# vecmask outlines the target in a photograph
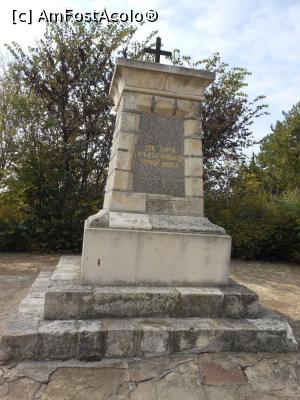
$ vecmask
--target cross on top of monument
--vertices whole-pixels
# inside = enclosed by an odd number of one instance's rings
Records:
[[[155,61],[156,63],[160,63],[160,57],[161,55],[165,56],[170,57],[172,56],[172,52],[168,51],[161,50],[161,39],[162,38],[158,37],[156,39],[156,48],[154,49],[150,48],[146,48],[142,51],[146,52],[144,53],[155,54]]]

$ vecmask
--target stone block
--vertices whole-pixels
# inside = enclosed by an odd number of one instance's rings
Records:
[[[38,334],[38,327],[41,320],[37,317],[31,316],[28,314],[23,314],[19,313],[10,321],[8,325],[1,338],[1,350],[5,354],[5,358],[12,360],[32,359],[36,358],[37,354]]]
[[[39,327],[38,333],[39,333],[38,337],[37,352],[36,359],[41,360],[69,359],[77,357],[77,327],[76,321],[72,320],[66,321],[42,321]]]
[[[123,111],[120,118],[120,125],[118,126],[118,130],[122,131],[137,132],[139,125],[139,114],[135,113],[127,112]]]
[[[114,286],[123,285],[174,286],[204,286],[223,285],[228,283],[228,278],[231,242],[230,236],[224,235],[152,231],[91,228],[86,228],[82,260],[82,283],[96,285],[110,285]]]
[[[208,345],[213,337],[214,333],[212,327],[213,329],[213,324],[211,320],[207,319],[191,319],[188,318],[184,319],[175,319],[172,325],[171,353],[172,354],[180,351],[184,352],[193,353],[193,352],[198,353],[205,350]]]
[[[125,149],[129,151],[133,151],[133,148],[136,143],[137,137],[138,136],[130,132],[126,132],[120,131],[117,140],[118,138],[116,146],[119,148]]]
[[[229,318],[236,318],[255,317],[258,313],[258,302],[257,304],[258,296],[253,292],[244,286],[238,285],[230,286],[221,288],[222,293],[224,293],[224,310],[226,314]]]
[[[189,157],[185,158],[185,177],[202,177],[203,173],[203,162],[202,158],[192,158]]]
[[[133,155],[132,153],[128,151],[124,151],[117,149],[116,159],[115,160],[114,165],[114,169],[121,169],[128,170],[132,170],[132,165]]]
[[[146,197],[140,197],[132,195],[126,192],[123,192],[113,191],[111,195],[111,198],[109,207],[111,211],[125,211],[146,212]]]
[[[203,196],[203,184],[202,177],[185,177],[185,192],[186,196]]]
[[[146,207],[147,213],[152,214],[172,214],[173,212],[173,201],[168,199],[159,199],[147,198],[146,203]]]
[[[200,108],[199,103],[200,102],[187,100],[177,99],[177,107],[178,111],[183,112],[186,117],[197,117],[199,116]]]
[[[178,306],[178,307],[185,311],[180,314],[177,309],[175,312],[181,316],[192,317],[194,316],[208,318],[216,318],[221,317],[226,315],[223,311],[223,307],[224,295],[219,289],[213,288],[177,288],[179,295],[180,300]]]
[[[78,359],[83,360],[87,360],[92,361],[102,359],[105,347],[106,331],[103,327],[102,321],[97,320],[78,320],[78,342],[77,355]]]
[[[142,336],[140,345],[141,351],[144,357],[154,357],[165,356],[169,355],[170,350],[169,347],[169,335],[168,328],[163,325],[164,324],[159,324],[155,323],[155,321],[147,323],[146,321],[138,323],[142,330]]]
[[[123,110],[123,112],[128,111],[143,111],[150,112],[152,107],[152,100],[153,96],[149,94],[145,94],[137,92],[133,92],[125,91],[127,92],[123,92],[123,93],[118,110],[118,113],[120,116]]]
[[[193,136],[199,138],[197,139],[201,139],[202,137],[202,126],[201,119],[194,118],[192,119],[185,119],[184,124],[184,136],[187,137]]]
[[[172,202],[172,215],[189,216],[194,216],[192,215],[199,217],[204,215],[204,211],[203,198],[199,197],[194,197],[189,198],[185,198],[181,200],[177,200]]]
[[[264,348],[264,351],[274,352],[278,352],[282,351],[283,346],[286,349],[283,351],[293,351],[297,350],[298,346],[296,342],[291,329],[287,322],[279,319],[263,318],[261,319],[248,319],[247,321],[255,328],[256,334],[256,345],[260,348]]]
[[[138,110],[143,111],[150,112],[152,107],[152,100],[153,96],[148,94],[136,93],[134,93],[136,104]]]
[[[150,216],[147,214],[128,213],[116,212],[110,212],[109,215],[109,226],[110,228],[131,229],[144,229],[148,230],[152,229],[152,226],[150,220]]]
[[[184,143],[184,154],[187,156],[202,156],[202,141],[198,139],[190,138],[185,138]]]
[[[134,320],[127,320],[123,319],[121,320],[105,320],[104,324],[107,330],[106,335],[105,347],[104,356],[107,358],[134,357],[139,355],[139,351],[141,336],[141,332],[137,328],[136,324]]]
[[[178,292],[172,288],[138,287],[97,287],[94,291],[94,310],[96,318],[111,317],[153,317],[153,316],[157,317],[175,314],[178,307]]]
[[[154,111],[156,113],[166,115],[173,115],[175,110],[175,100],[174,98],[158,96],[155,96]]]
[[[45,315],[44,313],[46,319],[64,319],[65,316],[66,319],[79,318],[88,318],[92,308],[93,300],[93,293],[91,288],[82,287],[79,285],[72,287],[57,287],[48,289],[45,294]],[[64,308],[61,306],[64,305]]]
[[[121,190],[130,191],[132,188],[132,173],[127,171],[117,170],[115,170],[112,174],[111,181],[112,179],[111,188],[112,190],[116,190],[114,189]]]
[[[215,326],[215,331],[214,338],[209,345],[207,349],[209,351],[243,351],[243,349],[247,349],[247,351],[258,351],[256,339],[256,334],[255,330],[251,324],[247,320],[243,319],[226,319],[214,320]]]

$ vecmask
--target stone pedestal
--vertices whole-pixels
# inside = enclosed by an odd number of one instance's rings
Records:
[[[103,210],[88,219],[85,225],[81,275],[83,284],[98,285],[123,285],[190,286],[228,284],[228,279],[231,242],[223,229],[212,224],[203,216],[202,145],[202,130],[198,103],[203,100],[203,91],[214,79],[213,73],[158,64],[118,59],[110,91],[117,110],[116,127],[114,133]]]

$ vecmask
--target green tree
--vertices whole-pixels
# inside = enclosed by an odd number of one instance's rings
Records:
[[[300,164],[300,128],[299,103],[288,112],[284,114],[284,121],[277,122],[271,133],[263,140],[259,154],[253,157],[249,163],[243,163],[240,167],[237,174],[231,178],[230,184],[231,190],[221,194],[218,199],[211,195],[206,201],[207,213],[213,221],[225,227],[232,236],[233,240],[233,255],[242,258],[267,259],[293,261],[300,262]]]
[[[262,168],[264,173],[264,177],[263,181],[268,193],[273,194],[279,194],[290,191],[296,190],[300,190],[300,101],[287,113],[283,113],[284,117],[283,121],[278,121],[270,134],[263,139],[258,159]]]
[[[114,59],[118,51],[126,50],[130,55],[134,50],[138,52],[144,43],[134,44],[132,38],[137,28],[127,24],[112,24],[102,25],[98,23],[84,24],[76,23],[72,24],[50,24],[43,38],[25,52],[15,43],[7,47],[16,60],[10,65],[9,73],[10,81],[18,86],[18,102],[16,127],[18,131],[18,165],[14,169],[14,173],[20,185],[24,187],[25,211],[28,217],[26,223],[27,230],[31,243],[57,249],[79,250],[82,236],[83,220],[90,214],[101,208],[114,122],[112,103],[108,96],[108,92],[114,66]]]
[[[204,172],[205,185],[206,191],[214,191],[216,195],[222,192],[230,190],[231,177],[238,171],[241,161],[245,158],[244,149],[252,145],[253,143],[251,126],[256,118],[266,114],[267,105],[262,102],[266,96],[260,95],[251,100],[244,90],[247,86],[247,77],[252,74],[244,68],[230,68],[228,64],[222,61],[220,56],[217,52],[212,57],[202,60],[196,62],[192,62],[191,57],[179,57],[173,62],[177,65],[187,65],[191,67],[204,69],[216,73],[216,79],[208,88],[205,92],[205,100],[201,105],[201,112],[204,135],[203,140]]]

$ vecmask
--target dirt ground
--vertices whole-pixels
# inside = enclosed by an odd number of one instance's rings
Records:
[[[162,358],[143,360],[108,360],[95,363],[84,363],[75,361],[63,362],[24,363],[17,365],[0,365],[0,400],[29,400],[33,399],[56,400],[80,399],[97,400],[197,400],[267,400],[280,399],[293,400],[300,399],[300,353],[276,354],[219,353],[188,356],[179,355],[172,358]],[[290,322],[297,340],[300,341],[300,266],[291,264],[241,261],[233,260],[231,268],[231,277],[238,282],[247,286],[258,294],[263,305],[278,312]],[[48,255],[13,253],[1,253],[0,258],[0,335],[9,320],[41,269],[53,269],[59,259],[59,255]]]

